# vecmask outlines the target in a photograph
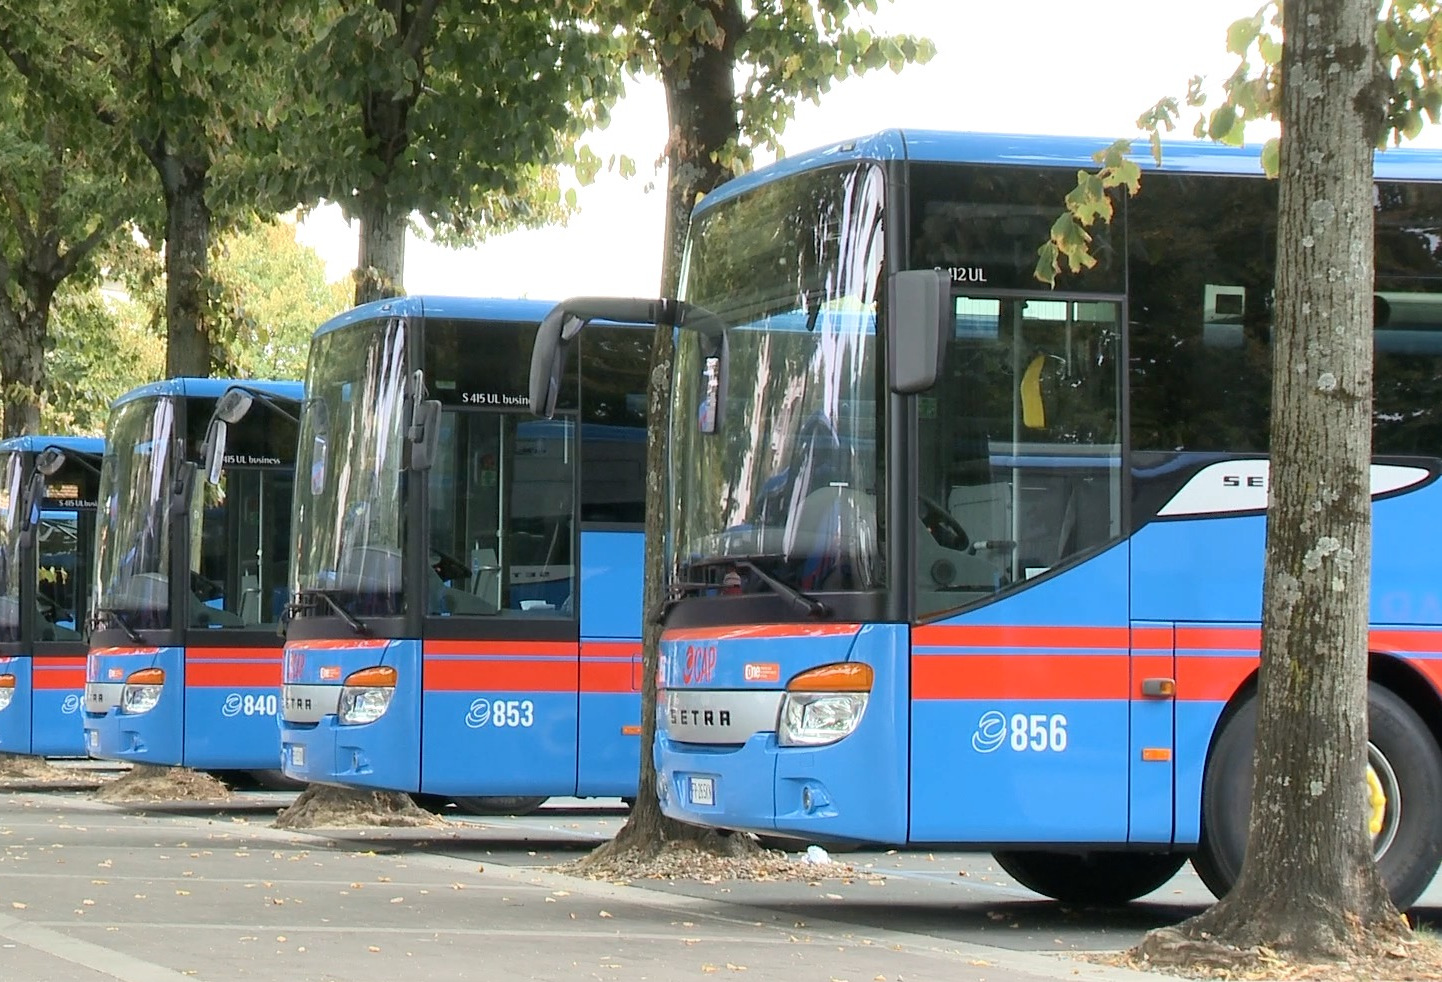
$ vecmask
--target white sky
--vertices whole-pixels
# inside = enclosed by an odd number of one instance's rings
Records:
[[[1135,134],[1134,119],[1164,95],[1184,95],[1188,77],[1203,73],[1218,87],[1235,63],[1225,52],[1225,27],[1256,10],[1261,0],[1112,0],[1105,5],[1065,0],[884,0],[871,24],[881,31],[928,36],[938,50],[929,64],[909,66],[897,76],[885,69],[834,85],[819,105],[801,104],[782,141],[790,153],[891,127],[1098,136],[1100,145]],[[658,290],[663,219],[662,176],[654,170],[666,134],[665,101],[657,82],[632,81],[608,128],[591,136],[589,145],[603,157],[624,153],[637,161],[638,174],[628,181],[608,174],[578,191],[580,210],[567,225],[501,235],[471,250],[450,250],[410,237],[404,285],[408,293],[560,299],[576,294],[653,295]],[[330,205],[304,222],[298,238],[320,251],[332,279],[348,275],[357,255],[356,234]],[[1429,131],[1421,141],[1442,146],[1438,133]],[[1190,137],[1191,115],[1177,134]]]

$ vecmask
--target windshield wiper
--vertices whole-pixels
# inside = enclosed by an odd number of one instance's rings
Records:
[[[108,615],[125,633],[130,641],[138,645],[145,645],[145,640],[134,627],[126,615],[119,609],[108,607],[98,607],[95,611],[97,622],[102,615]]]
[[[830,605],[784,582],[760,568],[757,562],[776,559],[778,557],[761,555],[743,556],[719,555],[688,564],[688,568],[693,570],[721,565],[728,565],[748,570],[773,591],[785,597],[814,617],[827,617],[833,613]],[[693,583],[678,584],[684,589],[701,585]]]
[[[322,600],[358,635],[367,636],[371,633],[369,628],[327,590],[319,588],[306,588],[296,590],[290,609],[297,611],[305,606],[305,601],[314,598]]]
[[[809,614],[816,617],[824,617],[832,615],[832,609],[828,604],[795,588],[760,569],[754,562],[748,559],[734,561],[737,566],[750,570],[764,583],[775,592],[790,599],[793,603],[806,609]]]

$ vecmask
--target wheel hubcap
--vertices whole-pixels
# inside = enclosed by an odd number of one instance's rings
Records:
[[[1368,764],[1366,773],[1369,831],[1373,838],[1375,857],[1379,859],[1387,852],[1395,838],[1400,820],[1402,800],[1395,772],[1387,759],[1374,744],[1368,743]]]

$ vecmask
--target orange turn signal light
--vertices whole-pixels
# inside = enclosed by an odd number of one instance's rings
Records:
[[[165,674],[163,669],[157,668],[145,668],[131,673],[125,680],[127,685],[163,685]]]
[[[788,691],[803,692],[869,692],[873,686],[874,672],[870,665],[852,662],[820,666],[801,673],[792,678],[787,685]]]
[[[0,675],[0,689],[13,689],[16,685],[16,677],[13,675],[7,674],[5,675]]]
[[[393,667],[385,666],[374,666],[353,672],[345,678],[344,685],[351,687],[394,687],[397,679],[397,672]]]

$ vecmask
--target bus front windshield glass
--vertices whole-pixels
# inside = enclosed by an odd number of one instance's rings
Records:
[[[402,318],[358,323],[327,332],[313,342],[307,373],[296,462],[296,487],[292,517],[294,558],[291,587],[303,609],[319,614],[331,614],[330,604],[309,605],[305,596],[320,594],[354,616],[390,616],[402,613],[403,532],[402,481],[403,416],[406,391],[406,323]]]
[[[853,162],[776,181],[725,203],[695,219],[688,248],[683,297],[717,316],[727,332],[729,391],[719,394],[721,412],[713,416],[715,342],[693,330],[679,332],[671,451],[679,462],[670,488],[675,574],[679,583],[731,593],[767,592],[781,585],[803,591],[873,590],[884,584],[877,516],[883,514],[881,392],[875,324],[883,250],[883,180],[873,164]]]
[[[96,538],[95,590],[97,614],[108,627],[107,619],[122,619],[130,629],[164,629],[170,627],[169,559],[173,517],[169,500],[174,483],[175,401],[167,396],[130,400],[114,410],[109,424],[99,492],[99,507],[103,509]]]
[[[20,591],[21,587],[20,546],[22,522],[23,466],[23,454],[16,452],[0,453],[0,642],[20,641]]]

